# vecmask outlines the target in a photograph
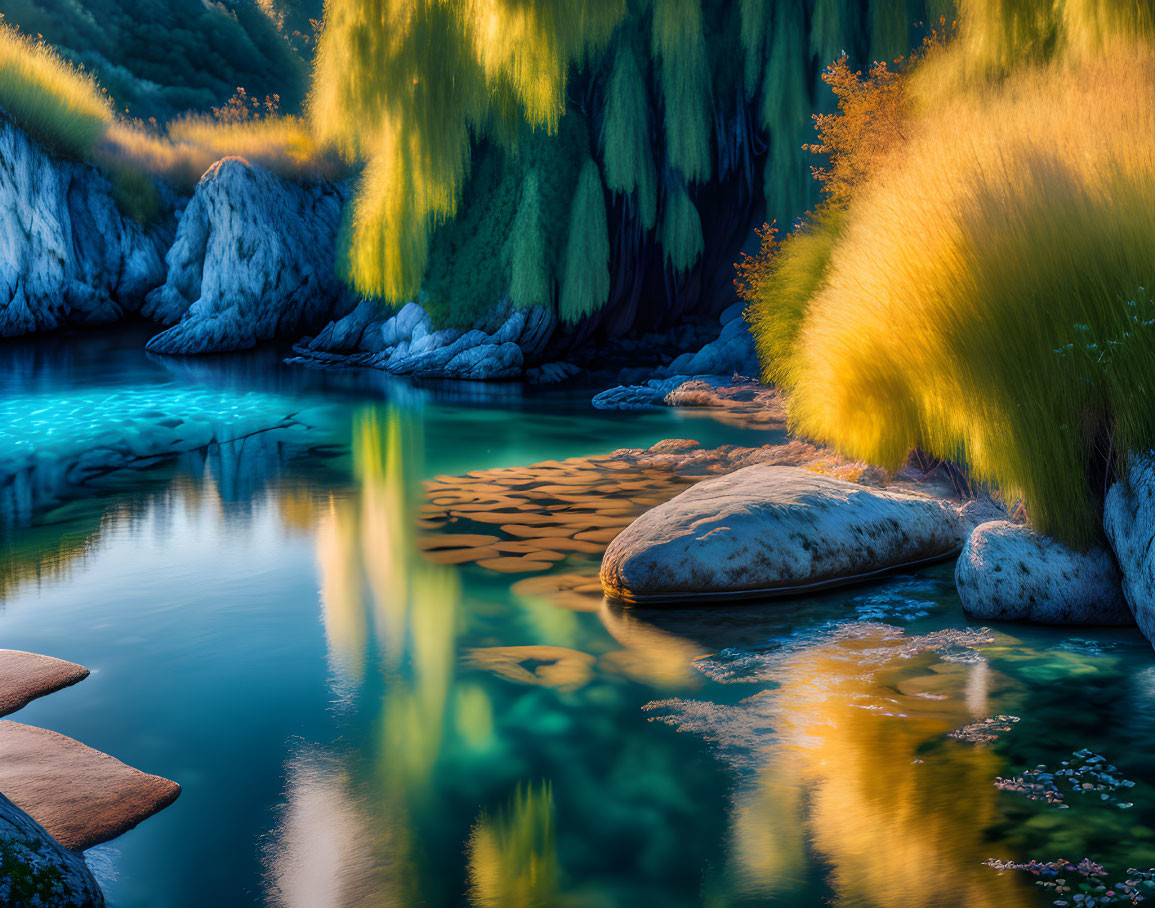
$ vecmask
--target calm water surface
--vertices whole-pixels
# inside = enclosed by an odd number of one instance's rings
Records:
[[[947,565],[865,588],[789,602],[663,611],[617,609],[594,597],[555,596],[517,584],[525,576],[433,563],[421,555],[421,479],[651,445],[664,437],[692,437],[709,446],[778,440],[677,412],[622,414],[593,412],[584,393],[416,389],[372,376],[333,376],[279,367],[273,354],[191,363],[147,358],[135,336],[111,335],[98,344],[57,339],[0,347],[0,395],[5,401],[117,388],[260,390],[327,414],[307,444],[251,446],[108,477],[89,497],[54,507],[0,536],[0,646],[43,652],[91,667],[87,681],[28,706],[15,719],[58,731],[184,786],[175,805],[88,856],[113,906],[658,905],[1036,906],[1051,900],[1029,880],[983,867],[983,859],[1098,859],[1120,880],[1128,867],[1155,867],[1155,657],[1135,632],[1001,627],[983,635],[962,616]],[[1137,784],[1115,796],[1066,794],[1067,808],[996,788],[995,780],[1044,763],[1053,769],[1084,747],[1103,755]],[[1020,718],[991,745],[950,740],[948,732],[995,714]],[[575,552],[548,573],[596,577],[597,557]]]

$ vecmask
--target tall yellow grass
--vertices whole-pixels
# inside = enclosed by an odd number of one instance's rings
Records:
[[[815,287],[802,305],[790,297],[783,306],[770,297],[754,308],[755,330],[793,332],[793,343],[777,343],[768,374],[789,389],[790,418],[796,430],[855,457],[897,468],[913,447],[967,463],[974,475],[1024,499],[1036,526],[1073,542],[1088,542],[1096,533],[1107,445],[1118,452],[1155,443],[1155,330],[1131,301],[1155,280],[1155,54],[1145,42],[1120,39],[1096,55],[1078,54],[1021,69],[1002,79],[947,92],[919,89],[927,102],[909,126],[907,144],[851,203],[828,259],[810,279]],[[934,60],[920,78],[951,65]]]
[[[45,42],[32,39],[0,21],[0,108],[13,122],[56,154],[92,161],[108,172],[126,209],[139,216],[160,204],[149,184],[152,177],[160,177],[187,191],[214,162],[228,155],[237,155],[291,178],[341,175],[343,169],[335,155],[320,151],[305,120],[291,116],[270,116],[227,122],[194,114],[170,122],[163,131],[117,116],[112,101],[92,76],[63,59]]]
[[[32,39],[0,21],[0,108],[30,135],[59,154],[82,158],[87,156],[114,118],[112,103],[93,78],[64,60],[45,41]]]
[[[290,116],[269,117],[237,122],[222,122],[206,116],[191,115],[170,122],[163,133],[137,124],[118,120],[112,123],[95,149],[95,160],[108,168],[125,167],[163,178],[182,189],[190,189],[213,163],[227,156],[238,156],[290,178],[321,177],[333,178],[342,174],[344,167],[337,158],[318,149],[306,124],[301,118]]]

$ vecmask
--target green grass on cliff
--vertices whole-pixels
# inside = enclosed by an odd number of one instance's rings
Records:
[[[111,101],[93,77],[65,61],[46,43],[21,34],[18,30],[0,22],[0,108],[31,136],[57,154],[78,158],[88,158],[114,118]]]

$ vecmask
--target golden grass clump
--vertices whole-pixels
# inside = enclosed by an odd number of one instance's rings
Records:
[[[80,158],[87,157],[114,118],[112,102],[91,76],[63,59],[46,42],[32,39],[0,21],[0,106],[25,132],[57,154]]]
[[[854,457],[897,469],[912,448],[965,463],[976,478],[996,484],[1009,498],[1022,497],[1038,530],[1084,544],[1097,535],[1104,473],[1109,457],[1155,443],[1155,316],[1143,293],[1155,278],[1155,56],[1146,43],[1121,40],[1103,54],[1064,54],[1050,63],[1024,66],[1002,79],[939,93],[907,123],[905,146],[887,161],[847,207],[837,230],[788,240],[811,248],[809,264],[796,255],[759,273],[751,315],[769,376],[788,390],[790,420],[797,431]]]

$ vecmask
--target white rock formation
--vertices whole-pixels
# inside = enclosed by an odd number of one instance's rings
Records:
[[[606,595],[627,601],[719,600],[792,594],[862,580],[892,569],[907,568],[947,556],[961,547],[965,532],[954,505],[938,499],[865,487],[798,468],[760,464],[702,482],[642,515],[611,542],[602,562],[601,579]]]
[[[346,317],[327,326],[316,338],[299,345],[291,362],[325,366],[374,368],[394,374],[440,379],[491,380],[521,378],[527,361],[543,348],[556,326],[556,315],[542,307],[517,308],[503,302],[467,332],[455,329],[435,329],[427,312],[417,302],[408,303],[393,315],[383,314],[372,302],[364,301]]]
[[[214,164],[201,179],[180,220],[175,240],[166,257],[167,280],[148,296],[143,315],[174,326],[148,341],[149,351],[168,354],[189,354],[243,350],[271,338],[299,336],[346,312],[353,301],[335,273],[336,247],[343,198],[341,188],[327,181],[287,182],[264,168],[230,156]]]
[[[74,325],[97,325],[116,321],[139,310],[146,294],[164,280],[163,254],[172,237],[171,223],[146,227],[119,212],[109,181],[94,167],[54,158],[0,114],[0,337],[12,337]]]
[[[956,565],[955,581],[965,612],[978,620],[1018,620],[1051,624],[1121,625],[1134,623],[1121,588],[1121,577],[1110,552],[1100,546],[1081,553],[1054,539],[1036,533],[1027,526],[999,519],[981,524],[971,534]]]
[[[1123,592],[1140,630],[1155,645],[1155,454],[1134,455],[1126,476],[1111,487],[1106,498],[1104,516],[1104,530],[1113,549],[1123,578]]]

